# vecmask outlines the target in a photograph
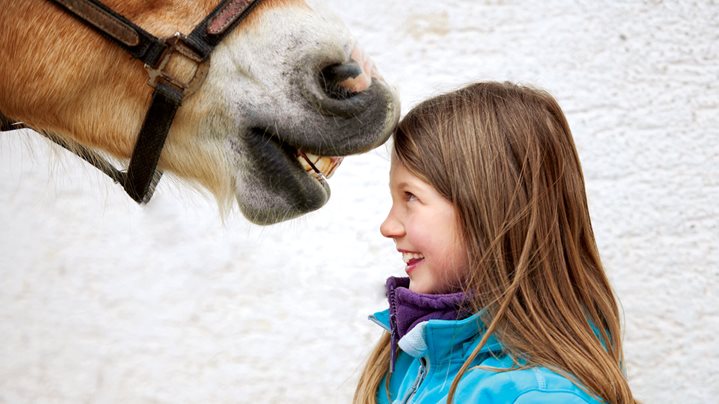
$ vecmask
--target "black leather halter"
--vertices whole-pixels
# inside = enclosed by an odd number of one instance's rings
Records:
[[[184,97],[189,96],[201,86],[208,71],[210,54],[216,45],[241,21],[246,17],[259,0],[224,0],[187,35],[177,33],[171,37],[163,39],[155,37],[124,17],[96,0],[49,0],[88,25],[144,63],[150,77],[148,83],[154,90],[151,103],[136,141],[127,171],[118,170],[99,154],[83,146],[65,141],[53,134],[43,133],[47,137],[89,162],[122,185],[126,192],[138,203],[145,203],[149,201],[162,174],[157,168],[159,158],[174,117]],[[171,76],[164,69],[172,57],[180,57],[193,61],[196,67],[193,77],[188,81]],[[0,131],[29,127],[21,123],[13,122],[0,114]]]

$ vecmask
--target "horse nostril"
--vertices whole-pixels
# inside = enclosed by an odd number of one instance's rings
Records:
[[[341,85],[345,80],[354,78],[362,74],[362,69],[358,63],[353,61],[347,63],[330,65],[321,70],[319,79],[324,92],[331,98],[339,100],[343,100],[352,97],[355,93],[348,88]]]

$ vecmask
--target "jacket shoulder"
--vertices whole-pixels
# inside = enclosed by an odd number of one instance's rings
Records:
[[[515,404],[552,404],[556,403],[571,404],[591,404],[598,403],[598,401],[591,399],[588,400],[575,392],[567,391],[553,391],[533,390],[521,394],[512,402]]]
[[[516,370],[498,371],[482,367],[475,367],[467,372],[458,385],[457,394],[457,402],[508,403],[550,403],[593,404],[601,402],[565,377],[544,367],[534,367]]]

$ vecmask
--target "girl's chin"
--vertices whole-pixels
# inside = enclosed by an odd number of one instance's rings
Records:
[[[422,294],[445,294],[457,292],[461,291],[462,289],[458,287],[454,288],[448,285],[435,285],[430,282],[423,282],[418,280],[414,277],[410,276],[409,290],[415,293]]]
[[[415,293],[422,294],[429,294],[433,293],[431,288],[427,287],[419,282],[413,281],[410,276],[410,281],[409,290]]]

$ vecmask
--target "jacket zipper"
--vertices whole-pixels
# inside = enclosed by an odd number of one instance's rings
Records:
[[[420,366],[417,377],[410,390],[408,394],[403,402],[404,404],[409,403],[419,388],[419,387],[423,381],[427,374],[429,369],[429,364],[425,358],[420,358]]]

